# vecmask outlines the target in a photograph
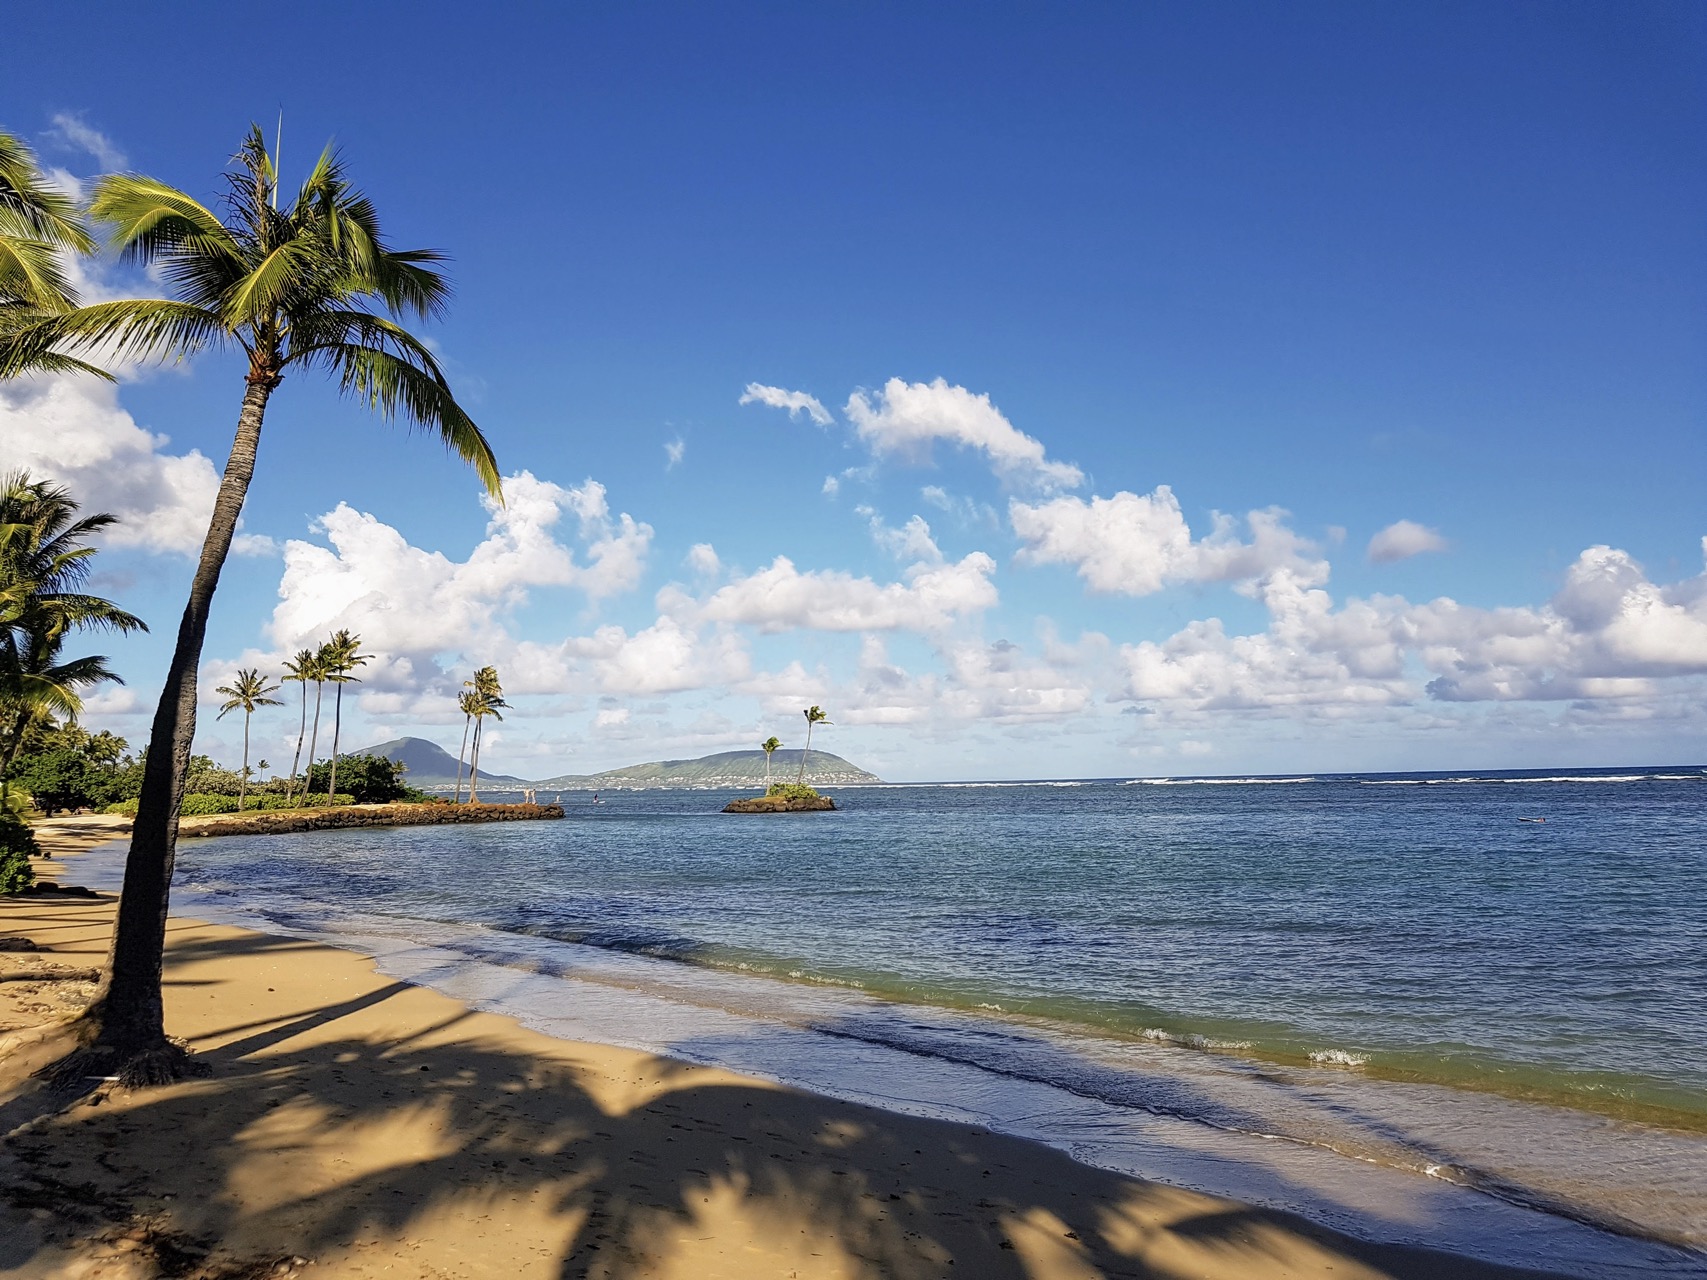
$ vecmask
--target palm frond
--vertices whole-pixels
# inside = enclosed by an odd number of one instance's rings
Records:
[[[62,315],[47,317],[14,333],[0,333],[0,378],[16,376],[18,369],[64,348],[79,351],[99,350],[119,359],[179,360],[206,347],[217,346],[233,338],[217,314],[196,305],[162,299],[126,299],[84,307]]]
[[[436,362],[422,368],[395,354],[356,343],[340,343],[323,346],[313,353],[314,360],[326,363],[340,375],[341,391],[364,401],[391,419],[402,413],[414,426],[437,433],[447,448],[471,464],[489,493],[502,500],[501,480],[491,447],[477,426],[456,401]]]
[[[0,297],[14,300],[39,311],[54,312],[66,310],[75,305],[77,297],[68,277],[60,251],[44,240],[9,236],[0,231]]]
[[[0,131],[0,234],[17,235],[78,252],[92,253],[96,243],[78,216],[75,201],[43,180],[36,158],[30,148],[14,135]]]
[[[98,180],[90,206],[91,217],[111,227],[111,240],[125,258],[147,265],[169,252],[186,250],[199,253],[226,254],[241,260],[240,246],[218,217],[188,194],[155,179],[133,174],[114,174]]]

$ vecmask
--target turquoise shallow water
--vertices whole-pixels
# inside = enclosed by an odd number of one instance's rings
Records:
[[[1147,1109],[1237,1132],[1266,1133],[1466,1184],[1635,1234],[1699,1245],[1707,1240],[1707,778],[1697,767],[1532,774],[862,788],[837,792],[842,813],[762,819],[721,816],[722,792],[566,794],[567,821],[477,829],[423,828],[187,844],[178,878],[211,901],[236,900],[277,924],[311,930],[340,913],[477,930],[464,949],[503,952],[506,938],[644,960],[620,981],[668,985],[695,971],[749,977],[743,1012],[1048,1085],[1108,1107]],[[825,1006],[788,990],[858,997]]]

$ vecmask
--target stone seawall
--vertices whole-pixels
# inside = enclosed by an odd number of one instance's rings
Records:
[[[345,828],[502,822],[564,818],[564,811],[561,805],[495,804],[396,804],[340,806],[333,808],[245,813],[184,818],[178,831],[181,837],[202,837],[286,833]]]

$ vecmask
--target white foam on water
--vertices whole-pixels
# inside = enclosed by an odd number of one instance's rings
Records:
[[[1367,1064],[1369,1060],[1367,1055],[1336,1048],[1313,1051],[1308,1054],[1310,1061],[1324,1065],[1347,1067],[1361,1067]]]

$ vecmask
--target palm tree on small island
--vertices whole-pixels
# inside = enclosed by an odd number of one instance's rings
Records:
[[[772,754],[783,746],[782,742],[774,735],[759,745],[766,755],[766,781],[767,791],[771,781]]]
[[[501,709],[506,709],[510,706],[503,698],[498,674],[495,667],[487,666],[478,670],[471,681],[467,682],[473,689],[468,705],[474,721],[473,749],[470,761],[470,804],[478,803],[477,794],[478,761],[483,734],[483,722],[488,717],[502,721]]]
[[[831,724],[819,706],[814,705],[802,711],[808,725],[808,734],[805,748],[803,749],[797,778],[797,784],[803,784],[804,773],[810,749],[813,728],[817,723]]]
[[[210,349],[235,350],[246,367],[240,416],[156,711],[111,951],[110,977],[86,1016],[95,1027],[94,1040],[59,1067],[60,1075],[118,1075],[127,1086],[167,1082],[190,1069],[186,1053],[164,1034],[161,985],[165,931],[179,817],[196,721],[196,674],[212,602],[250,485],[267,404],[287,373],[316,368],[333,376],[343,393],[388,417],[402,416],[436,437],[473,467],[490,493],[501,498],[499,471],[486,439],[456,399],[432,349],[397,322],[409,316],[432,318],[444,312],[450,290],[434,250],[394,250],[385,243],[376,206],[352,185],[342,161],[328,148],[295,194],[281,203],[276,165],[255,125],[233,159],[223,218],[185,192],[142,174],[106,175],[96,183],[89,213],[108,227],[123,259],[155,270],[174,297],[103,302],[0,326],[0,380],[17,377],[62,356],[98,352],[123,361],[150,357],[174,362]]]
[[[227,696],[216,719],[222,719],[228,712],[239,709],[244,710],[244,736],[243,763],[240,779],[239,813],[244,810],[246,803],[246,792],[249,775],[250,722],[255,709],[260,706],[284,705],[281,701],[267,696],[280,689],[283,685],[268,685],[257,669],[240,669],[232,685],[216,687],[215,692]]]

